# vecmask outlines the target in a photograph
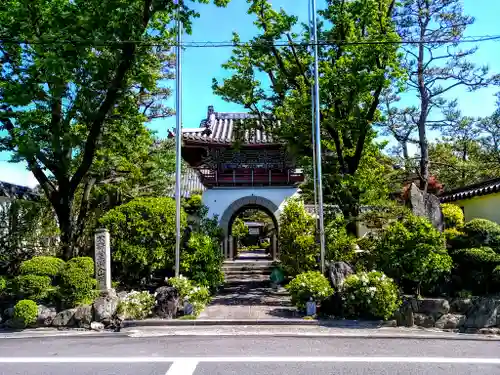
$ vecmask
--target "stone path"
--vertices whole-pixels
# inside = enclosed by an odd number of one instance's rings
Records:
[[[211,303],[199,316],[200,319],[215,319],[219,320],[230,319],[254,319],[258,320],[263,319],[278,319],[297,318],[295,307],[292,306],[288,292],[283,287],[276,291],[270,287],[270,282],[268,276],[254,276],[246,274],[239,280],[230,279],[219,293],[215,296]],[[254,266],[267,260],[269,263],[269,258],[264,251],[251,251],[240,253],[237,259],[232,262],[234,264],[253,262]]]

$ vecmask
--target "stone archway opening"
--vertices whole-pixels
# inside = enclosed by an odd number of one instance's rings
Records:
[[[239,256],[238,248],[245,247],[245,254],[249,248],[255,250],[255,255],[260,254],[260,256],[275,261],[278,257],[278,245],[277,241],[279,226],[279,208],[272,202],[265,198],[251,196],[239,199],[231,204],[225,211],[220,220],[220,226],[222,227],[225,237],[223,244],[223,252],[226,259],[233,260]],[[249,234],[245,244],[240,238],[233,236],[233,227],[235,222],[239,217],[247,227]],[[252,240],[257,242],[250,247]],[[257,243],[263,247],[256,248]]]

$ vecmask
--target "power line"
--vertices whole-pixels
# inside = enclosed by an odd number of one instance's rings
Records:
[[[254,40],[243,42],[221,41],[200,41],[182,42],[179,46],[187,48],[220,48],[244,46],[258,47],[275,46],[273,47],[302,46],[306,47],[313,46],[356,45],[385,45],[396,44],[400,45],[441,44],[443,45],[452,44],[477,43],[482,42],[500,40],[500,35],[483,35],[481,36],[463,37],[459,39],[449,39],[427,40],[423,41],[417,40],[368,40],[370,39],[356,41],[334,40],[320,40],[316,43],[309,41],[274,41]],[[102,46],[118,46],[130,44],[137,44],[143,46],[174,47],[178,45],[176,42],[161,42],[141,40],[98,40],[76,39],[31,39],[9,38],[0,38],[0,43],[7,44],[48,45],[60,45],[69,44],[73,45]]]

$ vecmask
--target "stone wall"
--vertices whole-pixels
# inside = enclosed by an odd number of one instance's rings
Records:
[[[447,299],[439,298],[431,298],[417,299],[413,297],[408,297],[404,299],[403,304],[396,314],[396,319],[398,326],[418,326],[426,328],[430,328],[434,327],[439,329],[450,330],[457,332],[474,333],[500,334],[500,297],[495,298],[481,297]]]

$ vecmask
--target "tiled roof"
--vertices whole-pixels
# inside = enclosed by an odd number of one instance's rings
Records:
[[[195,192],[203,192],[206,188],[201,182],[200,178],[196,170],[188,167],[181,175],[181,197],[188,198]],[[173,197],[175,196],[175,183],[171,187],[168,192],[168,196]],[[173,175],[172,178],[175,179],[175,175]]]
[[[242,135],[238,134],[238,128],[243,130],[243,122],[250,120],[255,120],[255,127],[259,127],[259,122],[256,115],[248,113],[215,112],[213,106],[209,106],[206,119],[202,121],[199,128],[184,128],[182,131],[182,137],[184,141],[190,141],[215,144],[225,144],[229,145],[239,140],[248,145],[271,144],[279,144],[280,142],[273,135],[262,130],[253,128],[250,130],[246,129]],[[168,136],[175,136],[171,131]]]
[[[465,187],[454,189],[450,191],[442,193],[440,197],[441,202],[448,202],[471,198],[484,195],[500,192],[500,178],[493,179],[470,185]]]
[[[39,195],[35,191],[34,189],[27,187],[0,181],[0,197],[6,197],[10,199],[20,199],[33,200],[38,199]]]

